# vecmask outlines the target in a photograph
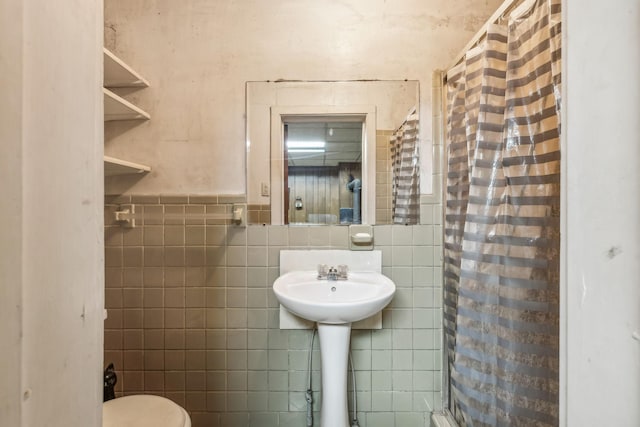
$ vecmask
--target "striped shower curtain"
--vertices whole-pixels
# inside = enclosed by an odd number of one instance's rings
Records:
[[[414,107],[403,123],[390,138],[392,170],[392,210],[393,224],[417,224],[419,216],[419,164],[418,141],[418,114]]]
[[[450,375],[450,407],[460,426],[558,426],[559,288],[560,83],[560,0],[532,0],[525,2],[510,14],[508,25],[490,25],[483,45],[468,52],[465,61],[447,73],[448,124],[448,164],[445,229],[445,300],[444,327]]]
[[[469,181],[469,160],[466,136],[465,117],[465,98],[464,63],[447,72],[447,134],[448,164],[446,194],[444,242],[444,298],[443,319],[444,337],[450,372],[455,348],[457,307],[462,247],[462,242],[468,201]]]

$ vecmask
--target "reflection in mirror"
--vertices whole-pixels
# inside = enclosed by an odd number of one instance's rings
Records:
[[[301,122],[293,120],[285,120],[285,157],[287,161],[287,167],[284,174],[284,195],[285,223],[294,224],[356,224],[361,223],[361,199],[362,179],[361,170],[363,125],[362,121],[339,121],[336,117],[329,123],[319,116],[318,120]]]
[[[247,82],[246,89],[247,198],[249,223],[277,224],[348,224],[360,221],[364,224],[418,223],[419,173],[417,108],[420,104],[418,82],[405,80],[373,81],[301,81]],[[309,168],[323,168],[326,175],[332,167],[331,181],[337,190],[337,195],[310,193],[308,189],[299,187],[298,182],[303,179],[321,181],[318,174],[311,175]],[[325,150],[321,164],[312,164],[310,159],[321,158],[312,152],[302,153],[290,152],[284,139],[295,141],[325,142],[325,146],[303,147],[296,149]],[[335,150],[341,132],[355,132],[356,128],[360,130],[360,136],[350,135],[348,141],[341,142],[352,154],[356,145],[360,147],[359,165],[353,157],[341,158]],[[358,183],[360,179],[360,209],[354,209],[354,193]],[[349,175],[353,176],[352,192],[347,185],[350,179]],[[320,211],[319,204],[325,205],[326,209]],[[412,143],[415,149],[404,144]],[[305,127],[310,133],[305,136]],[[405,198],[398,204],[399,197]]]

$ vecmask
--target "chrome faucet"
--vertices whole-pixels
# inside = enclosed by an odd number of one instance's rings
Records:
[[[330,281],[347,280],[348,276],[348,265],[338,265],[338,268],[333,266],[329,267],[325,264],[318,264],[318,274],[317,276],[318,280],[326,279]]]

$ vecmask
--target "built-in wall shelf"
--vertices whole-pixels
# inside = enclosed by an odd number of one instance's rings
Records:
[[[148,113],[106,88],[103,88],[104,98],[104,121],[129,120],[149,120],[150,116]]]
[[[104,75],[104,121],[129,120],[146,120],[150,119],[150,115],[145,111],[108,89],[109,88],[144,88],[149,86],[149,83],[139,74],[123,61],[107,49],[103,47]]]
[[[133,69],[107,49],[103,47],[104,75],[104,87],[110,88],[127,87],[148,87],[149,83]]]
[[[123,98],[109,89],[124,88],[144,88],[149,86],[148,82],[133,69],[107,49],[103,47],[104,77],[103,85],[104,111],[104,121],[137,120],[150,120],[150,114]],[[144,174],[152,170],[149,166],[107,156],[104,156],[104,177],[124,175]]]
[[[151,168],[148,166],[115,158],[107,156],[104,156],[104,176],[111,176],[146,173],[151,171]]]

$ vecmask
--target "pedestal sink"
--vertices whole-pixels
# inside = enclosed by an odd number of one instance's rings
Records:
[[[391,300],[395,292],[395,284],[388,278],[379,273],[367,271],[349,272],[346,280],[337,280],[317,279],[318,271],[293,271],[280,276],[273,284],[273,290],[279,302],[289,311],[303,318],[317,322],[320,341],[322,364],[322,391],[323,401],[321,411],[321,427],[349,427],[347,401],[347,370],[351,325],[352,323],[373,315],[383,309]]]

